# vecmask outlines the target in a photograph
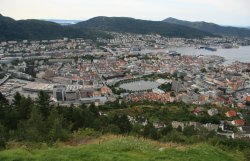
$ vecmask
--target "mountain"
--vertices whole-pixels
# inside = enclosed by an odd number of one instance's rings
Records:
[[[94,30],[92,29],[73,26],[63,26],[53,22],[44,21],[40,20],[21,20],[17,21],[11,18],[0,15],[0,41],[17,40],[21,40],[25,39],[32,40],[53,39],[57,39],[65,37],[74,38],[82,37],[83,38],[94,39],[98,37],[110,37],[109,35],[103,32]]]
[[[225,36],[231,36],[246,37],[250,37],[250,29],[244,28],[233,27],[229,27],[221,26],[213,23],[203,22],[205,21],[197,22],[192,22],[188,21],[180,20],[173,18],[170,17],[162,21],[164,22],[173,24],[182,25],[188,27],[189,27],[203,31],[218,35]]]
[[[180,25],[173,24],[160,21],[154,21],[142,20],[124,17],[96,17],[86,21],[80,22],[74,26],[91,28],[104,31],[125,32],[131,33],[142,34],[159,34],[163,36],[172,37],[197,38],[200,37],[210,36],[214,36],[213,34],[202,31],[188,27]]]

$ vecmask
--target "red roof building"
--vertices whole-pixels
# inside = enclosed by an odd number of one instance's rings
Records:
[[[229,111],[225,113],[227,117],[233,117],[237,116],[237,115],[236,111],[232,110],[230,111]]]
[[[248,102],[250,102],[250,96],[247,96],[245,100]]]
[[[237,119],[239,120],[234,120],[233,119],[232,124],[237,126],[241,126],[245,125],[245,121],[241,119]]]
[[[101,88],[101,94],[106,94],[110,93],[110,89],[106,86],[105,86]]]

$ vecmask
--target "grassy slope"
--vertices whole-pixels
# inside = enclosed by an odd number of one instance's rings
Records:
[[[53,148],[37,150],[28,150],[23,148],[10,150],[0,151],[0,160],[9,161],[31,161],[35,160],[44,161],[53,161],[57,160],[64,161],[106,161],[126,161],[130,160],[135,161],[141,161],[145,160],[149,161],[157,161],[161,160],[172,161],[180,161],[184,160],[189,161],[238,161],[242,160],[242,156],[239,154],[232,154],[232,153],[223,151],[219,148],[204,144],[192,146],[185,146],[165,144],[161,144],[147,140],[138,139],[131,137],[117,137],[110,139],[112,138],[98,140],[93,143],[85,145],[73,147],[67,147]]]

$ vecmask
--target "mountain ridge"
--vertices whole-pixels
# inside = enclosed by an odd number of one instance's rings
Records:
[[[103,32],[94,30],[87,28],[80,28],[76,26],[63,26],[59,24],[52,22],[45,21],[33,19],[23,20],[15,20],[9,17],[7,17],[0,15],[0,41],[21,40],[29,40],[58,39],[65,37],[74,38],[83,37],[81,38],[91,39],[95,39],[98,37],[109,37],[111,36]]]
[[[99,30],[106,31],[125,32],[139,34],[159,34],[163,36],[172,37],[177,37],[192,38],[199,37],[199,38],[207,36],[214,36],[216,35],[212,34],[187,27],[182,26],[168,23],[165,23],[161,21],[153,21],[137,19],[132,18],[128,17],[111,17],[99,16],[89,19],[89,20],[77,23],[76,26],[81,27],[93,28]]]
[[[198,21],[190,22],[192,21],[181,20],[171,17],[168,18],[163,20],[163,22],[169,23],[176,24],[193,28],[203,31],[211,33],[216,35],[225,36],[231,36],[246,37],[250,37],[250,29],[241,27],[226,26],[222,26],[214,23],[202,21]]]
[[[22,40],[26,39],[28,40],[57,39],[65,37],[74,38],[78,38],[80,37],[88,39],[96,39],[97,37],[106,38],[112,38],[109,34],[105,33],[105,31],[118,32],[124,33],[145,34],[158,34],[162,36],[168,37],[191,38],[201,38],[210,36],[211,37],[229,36],[250,37],[250,29],[245,28],[229,27],[220,26],[216,24],[203,21],[193,22],[180,20],[173,18],[169,18],[162,21],[158,21],[144,20],[127,17],[112,17],[100,16],[92,18],[88,20],[79,22],[75,24],[61,25],[57,23],[44,20],[29,19],[27,20],[15,20],[9,17],[6,17],[0,14],[0,41],[18,40]]]

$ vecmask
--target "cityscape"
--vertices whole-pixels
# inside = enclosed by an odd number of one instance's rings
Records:
[[[161,21],[142,20],[123,17],[96,17],[86,21],[76,20],[49,19],[35,20],[16,20],[0,15],[0,160],[31,160],[100,160],[182,160],[187,157],[191,160],[222,160],[250,160],[250,30],[246,27],[231,27],[203,22],[182,21],[171,17]],[[66,147],[81,151],[82,155],[63,149]],[[53,149],[55,156],[50,155],[49,149]],[[200,159],[195,155],[200,155],[205,157]],[[173,148],[175,152],[169,152]],[[26,150],[29,154],[25,156]]]

